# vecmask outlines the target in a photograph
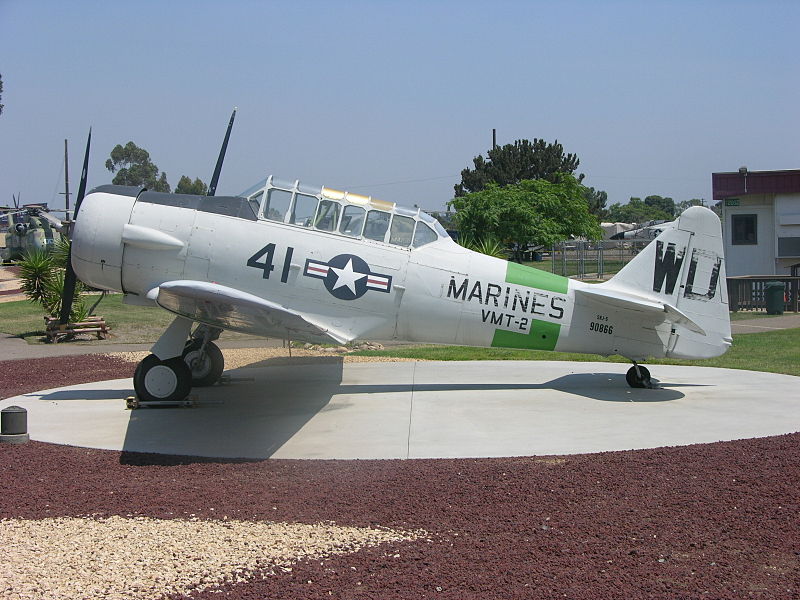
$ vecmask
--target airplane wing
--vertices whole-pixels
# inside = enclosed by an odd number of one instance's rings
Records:
[[[682,325],[693,331],[702,335],[706,335],[705,331],[695,322],[677,308],[667,303],[657,299],[648,298],[622,290],[594,285],[585,288],[575,288],[576,297],[583,297],[588,300],[625,309],[637,311],[655,316],[661,316],[665,320]]]
[[[290,338],[304,334],[323,338],[332,343],[342,344],[350,341],[351,337],[299,312],[254,295],[218,284],[191,280],[177,280],[163,283],[149,291],[147,296],[163,308],[178,315],[216,327],[271,337],[286,335]]]

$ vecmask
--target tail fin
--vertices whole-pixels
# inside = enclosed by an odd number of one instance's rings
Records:
[[[731,340],[722,233],[719,218],[709,209],[702,207],[691,207],[685,211],[646,247],[612,279],[601,286],[604,293],[638,297],[645,302],[660,304],[666,314],[665,319],[676,324],[675,333],[666,351],[667,356],[690,358],[707,358],[723,354],[730,345]]]

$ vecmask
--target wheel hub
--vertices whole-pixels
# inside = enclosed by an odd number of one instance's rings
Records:
[[[176,389],[178,385],[178,379],[176,373],[169,367],[162,365],[157,365],[150,369],[144,376],[144,384],[147,391],[154,396],[160,398],[165,398],[171,395]]]
[[[207,354],[196,351],[191,351],[185,355],[185,361],[192,371],[192,376],[199,379],[205,376],[211,368],[210,361]]]

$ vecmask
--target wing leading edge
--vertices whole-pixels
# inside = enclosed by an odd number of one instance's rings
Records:
[[[270,337],[285,336],[297,339],[310,338],[321,338],[332,343],[342,344],[352,340],[346,334],[308,317],[299,312],[251,294],[219,284],[190,280],[177,280],[164,283],[148,292],[147,296],[163,308],[178,315],[219,328]]]

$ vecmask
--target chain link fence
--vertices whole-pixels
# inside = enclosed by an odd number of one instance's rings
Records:
[[[648,244],[651,240],[628,240],[624,241],[567,241],[553,245],[550,252],[535,251],[528,254],[533,266],[562,276],[593,280],[604,280],[612,276],[631,260]]]

